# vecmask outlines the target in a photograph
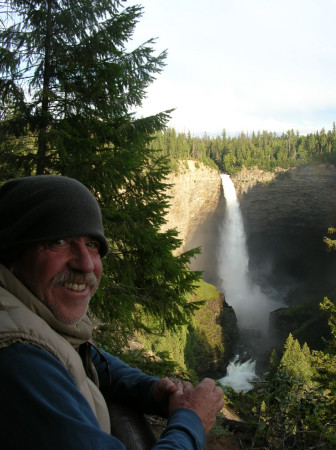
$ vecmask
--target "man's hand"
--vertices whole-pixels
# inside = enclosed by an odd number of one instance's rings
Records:
[[[216,414],[221,410],[224,405],[223,396],[223,390],[215,385],[215,382],[211,379],[205,377],[198,385],[194,387],[189,382],[176,382],[176,390],[171,392],[169,399],[169,414],[179,408],[185,408],[193,410],[200,418],[203,424],[206,434],[209,432],[216,422]]]
[[[177,382],[173,382],[173,381],[167,378],[161,378],[156,384],[153,389],[152,394],[154,399],[156,403],[160,408],[164,416],[168,418],[169,410],[169,399],[172,394],[177,391],[178,387],[177,386]]]

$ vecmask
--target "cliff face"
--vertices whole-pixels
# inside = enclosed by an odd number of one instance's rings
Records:
[[[326,293],[335,286],[336,254],[327,252],[322,238],[327,235],[328,227],[336,225],[336,170],[335,166],[319,165],[309,165],[273,174],[257,170],[243,171],[232,178],[236,188],[243,216],[249,254],[250,256],[249,267],[256,281],[277,291],[286,302],[291,304],[305,301]]]
[[[240,203],[245,222],[245,230],[248,236],[257,232],[268,233],[285,229],[286,233],[291,232],[297,233],[309,229],[320,230],[325,234],[328,227],[336,223],[336,170],[335,166],[319,165],[317,166],[302,166],[288,171],[283,170],[276,173],[269,173],[257,169],[241,171],[238,175],[232,177]]]
[[[218,170],[208,167],[197,161],[189,160],[180,164],[178,173],[171,173],[167,179],[167,183],[173,186],[166,192],[171,196],[170,207],[166,216],[167,223],[162,228],[163,231],[172,228],[176,228],[179,233],[179,237],[182,241],[181,252],[185,247],[190,235],[194,233],[196,229],[212,215],[216,209],[219,200],[221,189],[221,182]]]

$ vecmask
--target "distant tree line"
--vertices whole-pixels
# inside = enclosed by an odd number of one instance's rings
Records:
[[[173,169],[176,161],[180,159],[193,158],[200,160],[207,164],[214,164],[223,172],[233,174],[245,167],[257,166],[261,169],[272,171],[277,167],[288,168],[314,161],[336,163],[336,126],[334,121],[332,130],[327,131],[323,128],[319,131],[305,135],[300,135],[298,131],[291,130],[280,135],[274,132],[262,131],[254,132],[250,135],[242,131],[237,137],[229,137],[224,129],[222,135],[211,139],[206,133],[203,137],[194,137],[189,133],[178,133],[172,128],[157,132],[151,145],[153,149],[157,149],[164,155],[169,155]]]

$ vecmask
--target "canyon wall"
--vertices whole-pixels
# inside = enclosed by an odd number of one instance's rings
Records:
[[[198,161],[191,160],[187,160],[180,163],[178,171],[170,174],[167,179],[167,183],[173,185],[167,192],[171,198],[170,202],[170,206],[166,216],[166,223],[162,228],[163,231],[172,228],[176,228],[179,234],[182,244],[180,251],[184,250],[190,235],[194,234],[198,227],[208,220],[214,213],[217,207],[221,193],[221,180],[218,170],[207,166]]]
[[[236,175],[232,177],[245,221],[245,230],[248,235],[258,232],[264,233],[275,232],[282,230],[298,233],[307,229],[320,230],[325,234],[328,227],[336,224],[336,166],[320,165],[310,165],[288,170],[282,170],[275,173],[265,172],[259,169],[243,170]]]

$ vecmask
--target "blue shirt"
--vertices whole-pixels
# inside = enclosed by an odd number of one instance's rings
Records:
[[[126,448],[119,440],[101,430],[94,414],[87,401],[79,391],[72,377],[63,365],[49,353],[29,344],[14,344],[0,350],[0,449],[5,450],[120,450]],[[157,413],[150,393],[158,378],[145,375],[141,371],[131,368],[118,359],[103,351],[108,363],[110,374],[106,372],[106,365],[101,359],[99,354],[92,349],[93,362],[100,378],[100,384],[104,389],[111,378],[110,399],[126,401],[139,406],[145,413]],[[170,417],[166,428],[153,449],[157,450],[162,449],[202,449],[205,443],[205,432],[201,421],[197,414],[188,409],[177,409]]]

